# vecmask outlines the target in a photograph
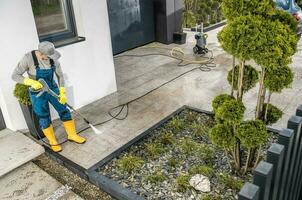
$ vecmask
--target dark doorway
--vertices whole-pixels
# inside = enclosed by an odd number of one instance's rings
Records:
[[[1,107],[0,109],[0,130],[2,130],[6,128],[6,126],[3,115],[2,114]]]
[[[107,0],[108,9],[110,26],[113,54],[117,54],[130,49],[155,41],[154,15],[153,0]]]

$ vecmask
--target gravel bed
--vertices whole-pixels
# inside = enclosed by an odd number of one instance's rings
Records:
[[[219,200],[220,199],[229,200],[238,199],[237,194],[243,183],[252,179],[252,175],[250,172],[246,177],[241,177],[232,172],[228,158],[223,150],[216,148],[209,140],[207,134],[210,128],[214,126],[214,121],[212,117],[206,114],[196,112],[186,109],[157,129],[151,132],[147,138],[132,146],[116,158],[112,160],[98,170],[100,174],[104,175],[116,181],[126,188],[147,199],[184,200],[196,199],[200,200],[205,199]],[[189,178],[197,173],[193,171],[196,166],[203,166],[211,182],[211,193],[202,193],[187,185],[180,187],[179,181],[180,177]],[[265,156],[266,151],[272,142],[276,142],[276,137],[274,133],[270,133],[270,140],[264,145],[261,156]],[[120,161],[128,157],[138,159],[136,169],[131,170],[124,170],[134,160],[127,160],[123,163]],[[228,179],[220,178],[226,176],[233,179]],[[207,169],[210,169],[209,173]]]

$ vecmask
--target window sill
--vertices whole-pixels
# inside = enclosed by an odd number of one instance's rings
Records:
[[[57,48],[69,45],[76,43],[85,41],[85,37],[84,37],[76,36],[78,37],[70,38],[54,42],[55,47]]]

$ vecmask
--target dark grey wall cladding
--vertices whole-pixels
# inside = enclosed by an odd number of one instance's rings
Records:
[[[144,44],[149,43],[155,40],[154,15],[153,0],[107,0],[109,18],[112,44],[114,54],[117,54]]]
[[[182,26],[181,21],[182,17],[182,13],[184,8],[183,0],[153,0],[154,1],[155,25],[155,31],[156,41],[166,44],[169,44],[173,42],[173,33],[181,31]]]

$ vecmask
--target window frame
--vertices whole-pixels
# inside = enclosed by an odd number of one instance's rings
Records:
[[[77,32],[76,24],[75,19],[73,7],[72,0],[61,0],[63,1],[64,11],[64,16],[65,14],[67,29],[69,30],[64,31],[47,34],[48,35],[39,36],[39,33],[38,33],[39,39],[40,42],[45,41],[53,42],[54,43],[78,37]],[[37,33],[38,31],[38,29],[37,28]]]

